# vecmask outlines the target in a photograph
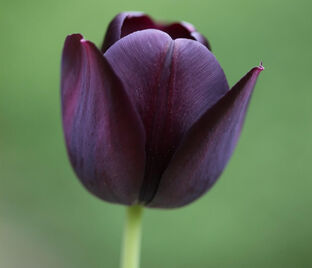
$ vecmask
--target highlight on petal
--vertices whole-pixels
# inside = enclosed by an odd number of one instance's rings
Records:
[[[102,49],[103,53],[112,45],[120,39],[125,36],[134,32],[142,30],[151,29],[157,29],[165,32],[169,34],[172,39],[183,38],[190,39],[198,41],[210,49],[210,45],[204,36],[197,32],[195,28],[192,24],[185,22],[177,22],[169,24],[159,23],[155,22],[147,15],[143,13],[139,12],[124,12],[119,14],[113,19],[109,25],[103,42]]]
[[[125,85],[125,89],[139,113],[144,125],[146,136],[146,160],[145,177],[141,189],[139,202],[148,203],[153,199],[158,187],[161,175],[167,166],[182,137],[207,109],[215,104],[229,89],[224,73],[218,62],[212,53],[200,43],[190,39],[178,39],[174,40],[167,34],[161,31],[149,29],[132,33],[121,39],[108,49],[104,55],[117,75]]]
[[[75,34],[67,37],[64,47],[62,59],[61,86],[62,111],[63,125],[67,149],[72,166],[80,180],[88,190],[100,198],[107,201],[129,205],[137,201],[140,188],[143,179],[145,156],[144,148],[145,136],[141,120],[132,105],[121,83],[101,53],[93,43],[84,40],[81,35]]]
[[[240,134],[244,120],[249,101],[259,74],[264,68],[260,66],[254,68],[248,73],[226,94],[195,123],[186,135],[161,178],[157,193],[152,201],[148,206],[155,207],[172,208],[186,205],[198,198],[208,190],[215,182],[222,172],[231,156]]]

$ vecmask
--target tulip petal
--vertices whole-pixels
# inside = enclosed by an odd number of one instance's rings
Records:
[[[157,28],[169,34],[173,39],[182,38],[192,39],[197,41],[201,43],[205,46],[211,51],[211,47],[207,39],[202,35],[198,32],[197,32],[195,28],[192,24],[185,22],[181,22],[183,23],[174,23],[167,25],[160,26]]]
[[[228,161],[233,151],[239,137],[244,120],[249,101],[259,73],[264,69],[260,66],[253,69],[248,73],[221,99],[198,120],[186,135],[176,152],[161,179],[157,193],[149,206],[170,208],[183,206],[197,199],[211,187],[222,172]]]
[[[101,199],[111,202],[130,205],[136,202],[143,177],[145,157],[144,147],[145,139],[143,126],[138,114],[132,105],[122,85],[101,53],[92,43],[83,39],[81,35],[76,34],[67,37],[64,47],[62,61],[61,86],[62,108],[63,125],[68,153],[73,167],[77,175],[86,188]]]
[[[186,22],[166,24],[154,22],[149,16],[143,13],[139,12],[124,12],[118,14],[111,22],[108,27],[103,43],[102,48],[103,53],[112,45],[120,39],[125,36],[134,32],[147,29],[157,29],[165,32],[169,34],[172,39],[185,38],[195,40],[200,42],[208,48],[210,49],[210,45],[204,36],[197,32],[195,28],[192,24]]]
[[[152,20],[146,15],[140,12],[124,12],[117,14],[114,18],[110,23],[107,30],[102,47],[102,52],[104,52],[113,44],[124,36],[133,32],[141,30],[150,28],[154,28],[154,24]]]
[[[133,33],[121,39],[108,49],[105,56],[117,75],[122,81],[128,94],[131,98],[141,117],[145,128],[146,138],[146,163],[145,176],[140,195],[140,202],[147,203],[152,200],[156,192],[162,172],[164,171],[185,132],[193,125],[206,110],[217,102],[229,89],[224,73],[213,54],[199,42],[187,39],[178,39],[174,40],[167,34],[161,31],[149,29]]]

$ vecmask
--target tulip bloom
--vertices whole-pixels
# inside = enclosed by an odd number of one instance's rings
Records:
[[[72,166],[83,185],[92,193],[105,201],[127,205],[140,204],[148,207],[173,208],[187,205],[201,196],[214,184],[224,169],[233,152],[241,131],[250,98],[258,76],[263,69],[261,65],[251,70],[230,90],[224,73],[217,60],[210,50],[210,46],[206,39],[189,23],[158,24],[145,14],[137,13],[121,13],[115,17],[109,26],[101,50],[78,34],[69,35],[65,42],[62,59],[61,84],[62,114],[65,139],[68,153]]]

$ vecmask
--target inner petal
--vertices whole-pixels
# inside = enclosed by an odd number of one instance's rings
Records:
[[[133,32],[148,29],[157,29],[165,32],[170,35],[172,39],[183,38],[195,40],[197,40],[192,34],[192,32],[196,30],[191,31],[189,27],[188,27],[182,23],[175,23],[167,24],[155,23],[150,17],[146,15],[141,15],[143,16],[130,16],[126,18],[123,24],[121,31],[121,37],[123,37]]]

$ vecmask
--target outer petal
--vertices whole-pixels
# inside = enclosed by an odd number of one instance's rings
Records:
[[[103,200],[125,204],[133,204],[138,198],[139,189],[142,183],[145,157],[144,148],[145,138],[142,124],[120,82],[105,59],[97,48],[91,42],[83,40],[80,34],[68,36],[64,46],[62,61],[61,89],[63,125],[68,153],[73,167],[78,177],[87,189]]]
[[[195,27],[191,24],[186,22],[167,24],[157,23],[153,21],[150,17],[143,13],[139,12],[124,12],[117,15],[111,22],[108,27],[107,31],[102,47],[102,52],[104,52],[112,45],[120,39],[125,36],[131,33],[142,30],[149,29],[157,29],[163,31],[167,33],[174,39],[181,38],[185,38],[195,40],[200,42],[204,45],[210,49],[210,46],[206,38],[196,31]]]
[[[200,43],[189,39],[179,39],[173,40],[164,32],[156,30],[145,30],[133,33],[121,39],[108,49],[105,56],[115,72],[121,79],[128,94],[137,108],[144,124],[146,135],[146,146],[147,158],[144,183],[141,190],[140,201],[146,203],[152,200],[157,189],[161,175],[167,166],[183,135],[204,112],[221,98],[228,90],[228,85],[224,74],[213,54]]]
[[[179,147],[162,177],[160,183],[157,194],[149,206],[154,207],[162,207],[167,208],[183,206],[193,201],[199,197],[209,189],[220,175],[228,161],[233,151],[241,131],[249,101],[259,73],[263,70],[262,66],[253,69],[245,76],[221,99],[199,119],[189,131]]]

